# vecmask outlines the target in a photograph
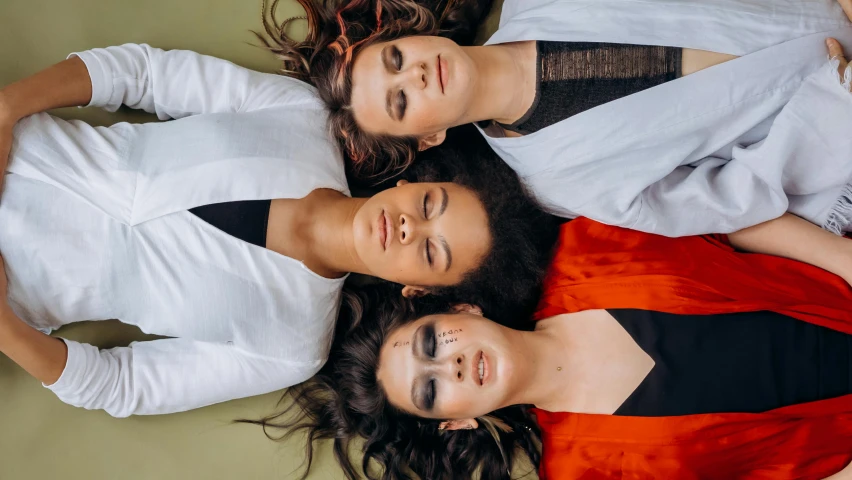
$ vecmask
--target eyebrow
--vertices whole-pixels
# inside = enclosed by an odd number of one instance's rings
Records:
[[[442,202],[440,210],[439,215],[442,215],[445,211],[447,207],[448,203],[448,194],[445,188],[444,187],[440,187],[440,188],[442,192]]]
[[[413,382],[410,394],[412,403],[420,410],[425,411],[425,401],[422,395],[418,395],[418,387],[422,386],[422,381],[420,381],[420,376],[418,379]],[[422,337],[424,325],[420,325],[412,337],[412,344],[411,348],[413,356],[422,356]]]
[[[395,112],[393,106],[393,92],[389,89],[386,94],[386,110],[389,116],[390,117],[395,120],[399,120],[398,119]],[[389,71],[391,70],[390,58],[388,53],[389,51],[389,46],[387,46],[382,49],[380,56],[381,55],[382,62],[385,68]]]
[[[448,244],[446,240],[443,236],[439,236],[439,239],[445,253],[447,260],[445,270],[445,272],[450,270],[452,263],[452,254]],[[448,203],[448,194],[445,188],[441,186],[442,197],[442,201],[440,209],[439,215],[443,215],[447,207]]]

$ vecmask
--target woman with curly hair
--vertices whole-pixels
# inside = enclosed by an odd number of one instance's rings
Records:
[[[475,121],[493,149],[517,171],[546,210],[563,217],[586,216],[610,224],[671,236],[738,231],[791,212],[836,234],[848,231],[852,212],[849,198],[852,163],[848,159],[852,110],[847,80],[852,73],[835,59],[824,60],[824,41],[829,35],[852,44],[851,25],[836,0],[685,2],[654,1],[508,0],[504,3],[500,28],[484,47],[466,47],[441,36],[440,10],[435,14],[409,0],[358,0],[330,3],[299,0],[309,13],[308,39],[297,43],[270,25],[270,42],[285,64],[283,69],[316,85],[328,109],[330,129],[350,159],[352,169],[366,179],[391,174],[411,164],[417,152],[441,143],[448,129]],[[478,2],[451,2],[459,8]],[[795,258],[812,262],[805,251]]]
[[[359,292],[360,306],[344,312],[329,364],[312,380],[287,391],[291,407],[258,422],[271,438],[282,439],[302,430],[308,434],[307,461],[309,470],[315,441],[333,438],[335,455],[348,478],[399,479],[509,479],[526,457],[546,480],[630,478],[833,479],[852,459],[852,314],[848,310],[852,289],[839,278],[804,264],[771,256],[737,253],[719,237],[663,237],[578,219],[565,225],[535,322],[522,331],[510,329],[484,319],[479,308],[467,304],[413,303],[377,287]],[[349,447],[364,438],[360,468],[352,463]]]
[[[0,247],[10,288],[0,296],[0,351],[22,366],[66,403],[90,409],[102,409],[115,416],[171,413],[276,390],[304,381],[318,371],[327,358],[345,279],[351,271],[403,284],[407,295],[433,294],[468,295],[497,288],[533,301],[554,237],[512,171],[490,168],[477,173],[458,151],[435,152],[454,159],[455,170],[417,177],[421,182],[402,182],[367,199],[350,196],[341,156],[324,130],[325,112],[312,87],[291,78],[249,71],[228,62],[186,51],[165,51],[142,44],[83,51],[36,75],[0,89],[0,164],[7,170],[0,208]],[[166,338],[108,350],[44,334],[75,321],[117,319]],[[86,104],[114,111],[123,105],[157,114],[166,123],[118,124],[105,128],[38,113],[51,108]]]

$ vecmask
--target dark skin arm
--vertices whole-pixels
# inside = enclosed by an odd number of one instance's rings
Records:
[[[0,171],[5,172],[12,143],[12,129],[20,119],[33,114],[56,108],[85,105],[90,102],[92,95],[92,84],[85,64],[77,57],[72,57],[29,77],[0,89]]]
[[[3,262],[0,258],[0,307],[0,353],[4,354],[41,382],[47,385],[55,383],[60,377],[65,367],[67,359],[67,347],[62,340],[48,336],[25,323],[13,312],[8,303],[7,296],[7,281]]]

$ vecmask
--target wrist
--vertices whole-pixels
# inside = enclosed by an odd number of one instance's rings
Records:
[[[14,103],[7,93],[2,89],[0,89],[0,128],[9,127],[13,126],[23,117],[15,111]]]
[[[17,317],[11,309],[7,305],[3,305],[0,309],[0,351],[4,351],[8,341],[12,341],[11,337],[14,333],[14,328],[15,322],[19,321]]]

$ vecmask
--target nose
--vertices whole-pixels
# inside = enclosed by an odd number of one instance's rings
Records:
[[[402,245],[407,245],[414,241],[415,235],[415,223],[412,217],[406,214],[400,214],[399,223],[399,240]]]
[[[420,89],[425,89],[427,85],[427,68],[425,63],[422,63],[413,65],[406,70],[405,75],[407,80],[413,88]]]
[[[464,381],[466,377],[465,373],[465,359],[464,355],[458,355],[453,357],[449,363],[450,375],[451,379],[460,383]]]

